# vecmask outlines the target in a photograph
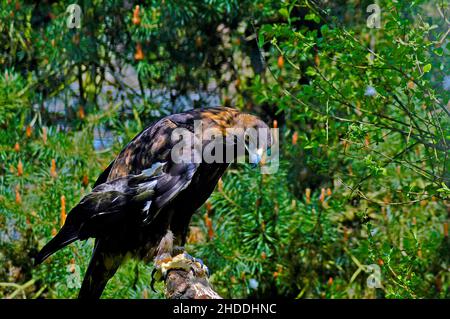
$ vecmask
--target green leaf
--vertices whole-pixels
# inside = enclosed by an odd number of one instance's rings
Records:
[[[309,21],[313,21],[317,23],[321,22],[320,21],[320,19],[316,14],[312,13],[308,13],[305,17],[305,20]]]
[[[324,34],[329,30],[329,29],[328,25],[325,24],[321,26],[321,33]]]
[[[311,76],[313,76],[317,74],[316,70],[313,67],[309,66],[308,66],[306,71],[305,74]]]
[[[264,45],[264,35],[261,31],[258,35],[258,46],[261,47]]]
[[[289,13],[287,9],[286,8],[282,8],[278,10],[280,11],[279,12],[283,17],[288,18],[289,18]]]
[[[431,70],[432,66],[431,64],[428,64],[423,67],[423,72],[426,73],[427,73]]]
[[[438,48],[433,51],[436,55],[441,56],[443,55],[443,50],[442,48]]]

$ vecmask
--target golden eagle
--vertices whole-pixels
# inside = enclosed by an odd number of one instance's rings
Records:
[[[175,245],[184,246],[190,220],[194,212],[206,201],[229,164],[225,162],[190,161],[180,162],[174,160],[172,150],[181,139],[174,138],[173,134],[176,129],[182,129],[194,137],[196,123],[201,123],[203,131],[210,129],[226,138],[228,129],[239,129],[232,142],[235,147],[238,142],[249,143],[244,134],[247,129],[265,129],[268,133],[269,127],[257,117],[231,108],[218,107],[214,108],[197,109],[167,116],[153,123],[136,136],[120,153],[104,172],[99,176],[91,192],[83,198],[69,213],[64,225],[53,239],[45,245],[35,258],[35,263],[39,264],[56,251],[77,240],[95,239],[95,247],[79,293],[79,298],[100,298],[108,281],[115,273],[126,257],[150,260],[154,257],[159,243],[169,230],[173,233]],[[259,161],[263,152],[259,148],[256,153],[249,150],[247,154]],[[201,137],[202,146],[206,146],[213,141],[212,137]],[[270,147],[270,132],[268,134],[266,146]],[[194,153],[194,145],[187,149]],[[230,147],[229,143],[224,143],[225,147]]]

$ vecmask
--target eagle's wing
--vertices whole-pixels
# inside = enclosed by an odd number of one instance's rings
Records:
[[[172,131],[178,127],[176,123],[167,118],[159,121],[149,127],[132,140],[99,178],[92,192],[84,197],[69,213],[65,224],[58,234],[43,248],[37,261],[41,261],[57,250],[78,239],[85,239],[89,237],[97,237],[128,220],[135,220],[143,225],[149,224],[158,214],[167,205],[190,184],[195,173],[199,167],[199,163],[175,163],[171,157],[171,151],[173,147],[180,139],[172,140]],[[188,130],[184,133],[193,137],[193,133]]]
[[[137,210],[141,212],[141,220],[143,224],[148,224],[157,216],[159,212],[190,184],[199,164],[191,162],[176,163],[172,158],[171,153],[173,146],[181,141],[194,141],[193,124],[190,117],[189,126],[179,115],[176,119],[165,118],[151,125],[138,135],[127,145],[99,178],[99,183],[107,176],[106,181],[97,185],[90,194],[79,203],[90,216],[83,216],[84,221],[113,218],[116,223],[119,218],[132,218],[132,216],[125,217],[123,213]],[[179,129],[181,124],[183,129],[183,137],[173,138],[172,134],[175,129]],[[195,146],[191,143],[186,145],[188,152],[194,152]]]
[[[109,181],[132,174],[139,174],[144,170],[149,168],[157,162],[170,162],[171,158],[170,153],[172,148],[175,143],[171,140],[172,133],[175,129],[179,128],[176,123],[167,118],[164,118],[146,128],[131,141],[128,144],[120,153],[114,161],[112,166],[108,175],[107,181]]]
[[[143,223],[148,224],[157,216],[162,209],[166,206],[191,183],[193,177],[198,168],[199,164],[195,163],[182,163],[180,164],[172,164],[169,169],[158,177],[157,181],[151,201],[148,202],[142,211],[144,215]]]
[[[100,184],[93,189],[92,192],[83,197],[81,201],[70,211],[63,226],[55,237],[45,245],[35,258],[36,264],[40,263],[53,253],[76,240],[82,240],[91,237],[100,237],[109,233],[115,229],[124,225],[124,222],[129,222],[142,223],[144,218],[138,214],[130,214],[129,212],[135,213],[142,209],[146,204],[155,194],[154,189],[157,183],[158,178],[162,177],[162,170],[165,164],[157,163],[149,169],[144,171],[138,175],[130,175]]]

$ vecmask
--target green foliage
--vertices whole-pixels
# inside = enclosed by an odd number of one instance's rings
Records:
[[[243,165],[232,166],[207,204],[193,220],[188,247],[190,254],[203,259],[212,271],[211,279],[220,294],[229,297],[354,298],[446,298],[450,297],[449,185],[450,91],[448,67],[450,50],[445,19],[450,11],[445,1],[378,1],[381,9],[381,29],[371,29],[366,25],[368,1],[282,1],[260,0],[170,1],[145,1],[138,9],[121,1],[78,1],[83,11],[80,28],[67,28],[66,2],[32,4],[22,1],[2,1],[0,13],[0,265],[0,297],[22,297],[73,298],[90,257],[93,242],[76,243],[54,255],[40,267],[32,266],[32,257],[60,227],[64,214],[86,193],[101,172],[132,137],[158,117],[186,108],[217,104],[230,105],[259,115],[269,123],[276,120],[280,129],[280,169],[274,175],[264,175]],[[162,293],[149,292],[151,266],[129,260],[107,286],[104,298],[162,298]],[[371,288],[366,282],[378,265],[381,279],[379,288]]]
[[[20,117],[27,111],[28,97],[27,87],[25,85],[25,81],[20,77],[22,76],[9,72],[7,69],[4,74],[1,75],[0,80],[0,104],[3,108],[0,114],[0,125],[7,126],[9,122],[18,116]],[[23,118],[20,119],[23,121]]]
[[[285,173],[261,177],[257,172],[248,170],[240,171],[231,170],[224,180],[224,188],[210,198],[213,209],[205,215],[212,219],[213,237],[195,246],[200,255],[205,257],[205,262],[214,270],[212,280],[224,296],[233,297],[255,296],[259,297],[276,296],[323,298],[385,297],[389,298],[448,297],[448,274],[445,270],[450,261],[448,251],[450,241],[442,235],[442,226],[446,216],[439,214],[440,205],[435,202],[399,209],[368,203],[350,204],[346,199],[350,194],[343,185],[335,187],[330,195],[327,190],[322,200],[320,193],[313,193],[310,198],[296,199],[290,192]],[[367,286],[367,280],[372,273],[368,268],[369,264],[380,266],[381,287],[378,292]],[[208,230],[207,223],[198,219],[198,224],[205,234]],[[251,280],[256,280],[259,284],[257,289],[251,289]],[[260,191],[253,192],[257,184]],[[444,284],[438,291],[436,286]],[[425,215],[423,207],[428,208]]]

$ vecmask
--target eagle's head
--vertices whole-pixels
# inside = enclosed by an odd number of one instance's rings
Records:
[[[261,162],[264,162],[266,157],[271,155],[270,153],[273,142],[273,138],[271,130],[268,125],[257,116],[245,113],[239,113],[236,117],[233,128],[236,130],[236,143],[242,143],[249,157],[250,163],[256,166]]]

